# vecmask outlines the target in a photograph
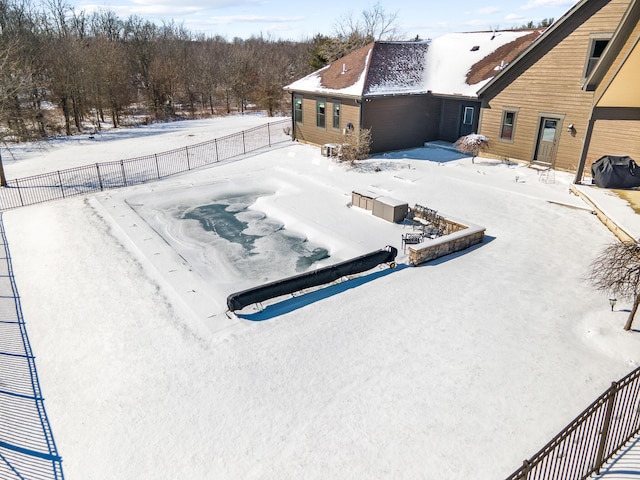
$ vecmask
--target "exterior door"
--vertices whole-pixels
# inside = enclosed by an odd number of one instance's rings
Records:
[[[465,136],[476,132],[475,125],[476,112],[475,105],[466,105],[462,105],[461,119],[459,131],[459,136]]]
[[[555,149],[560,131],[559,128],[560,120],[556,118],[552,118],[542,117],[541,119],[535,161],[543,163],[553,164]]]

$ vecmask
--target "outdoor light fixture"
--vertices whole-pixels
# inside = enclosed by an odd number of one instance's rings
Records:
[[[611,307],[611,311],[615,310],[614,309],[614,307],[617,301],[617,299],[613,297],[612,297],[608,299]]]

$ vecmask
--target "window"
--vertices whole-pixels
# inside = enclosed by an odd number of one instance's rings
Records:
[[[468,106],[464,108],[463,123],[465,125],[472,125],[475,111],[474,107]]]
[[[585,77],[588,77],[593,70],[597,64],[609,41],[609,39],[592,39],[589,50],[589,54],[585,71]]]
[[[339,129],[340,127],[340,108],[341,104],[337,101],[334,100],[333,105],[333,128],[335,129]]]
[[[503,112],[502,123],[500,133],[500,139],[507,140],[513,140],[514,129],[515,125],[516,117],[516,111],[508,110]]]
[[[326,103],[324,99],[320,99],[316,101],[317,127],[324,128],[325,128],[325,115]]]
[[[296,97],[298,96],[294,97],[294,116],[295,122],[300,123],[302,123],[303,117],[302,112],[303,114],[302,105],[302,97]]]

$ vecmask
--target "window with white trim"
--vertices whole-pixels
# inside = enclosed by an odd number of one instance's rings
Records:
[[[335,129],[339,129],[340,127],[340,109],[341,105],[339,101],[334,100],[333,103],[333,128]]]
[[[325,123],[326,112],[326,103],[325,99],[318,99],[316,102],[316,116],[317,122],[316,120],[317,127],[325,128],[326,121]]]
[[[474,107],[470,106],[466,106],[464,110],[463,120],[463,124],[466,125],[473,125],[473,120],[475,111]]]
[[[298,96],[294,96],[294,118],[296,123],[302,123],[303,119],[303,111],[302,107],[303,101],[302,97]]]

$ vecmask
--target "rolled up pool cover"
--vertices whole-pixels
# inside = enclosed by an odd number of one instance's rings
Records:
[[[382,263],[393,263],[398,253],[397,249],[391,246],[333,265],[265,284],[232,294],[227,297],[227,304],[229,311],[240,310],[246,306],[272,298],[293,293],[308,288],[332,282],[342,277],[359,273],[369,270]]]

